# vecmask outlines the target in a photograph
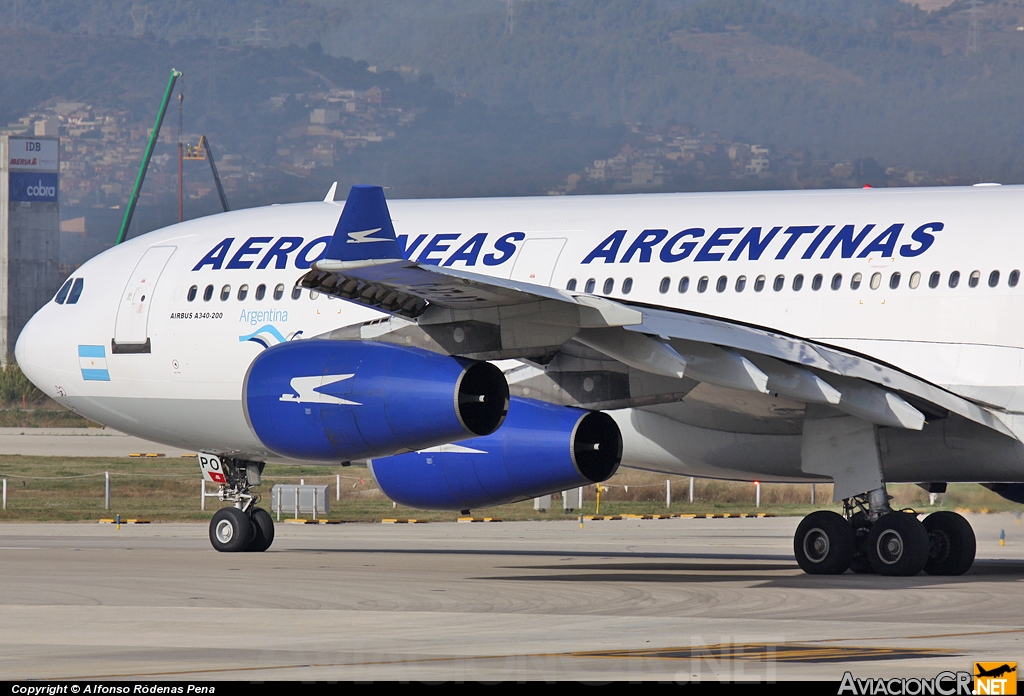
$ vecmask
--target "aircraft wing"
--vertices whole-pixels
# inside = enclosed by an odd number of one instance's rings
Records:
[[[681,311],[628,304],[617,300],[414,262],[402,258],[382,193],[378,187],[354,187],[328,251],[301,280],[302,286],[380,310],[395,317],[387,326],[374,329],[377,340],[399,340],[474,359],[522,359],[532,366],[524,377],[533,379],[543,373],[564,387],[553,391],[572,394],[574,377],[607,372],[611,386],[599,395],[575,390],[575,404],[598,409],[669,402],[691,391],[696,383],[781,397],[815,408],[834,408],[880,425],[920,430],[928,419],[954,413],[1012,438],[1014,433],[989,409],[892,366],[840,348],[738,322]],[[341,331],[336,337],[358,337]]]

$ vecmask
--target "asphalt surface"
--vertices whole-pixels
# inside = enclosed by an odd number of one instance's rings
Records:
[[[942,671],[972,670],[974,660],[1024,662],[1024,626],[1019,604],[1024,582],[1024,531],[1013,514],[971,515],[979,542],[978,562],[966,577],[885,578],[870,575],[806,576],[794,564],[791,538],[799,519],[684,519],[563,522],[302,525],[278,524],[275,545],[264,554],[219,554],[210,548],[205,525],[26,524],[0,524],[0,679],[63,678],[306,680],[392,679],[437,680],[657,679],[682,681],[818,679],[838,680],[847,669],[856,677],[932,677]]]
[[[97,457],[126,457],[132,454],[160,454],[170,457],[179,457],[184,454],[194,454],[196,452],[169,447],[124,434],[108,428],[30,428],[0,427],[0,455],[50,456]]]

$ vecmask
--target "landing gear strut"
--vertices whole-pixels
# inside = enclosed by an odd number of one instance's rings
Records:
[[[892,510],[884,485],[865,494],[844,500],[844,515],[826,511],[811,512],[799,525],[794,538],[794,552],[801,569],[810,574],[840,574],[851,568],[855,573],[874,573],[887,576],[915,576],[923,570],[932,575],[959,575],[968,571],[973,563],[976,550],[975,536],[967,520],[957,513],[943,511],[930,514],[922,523],[914,512]]]
[[[219,500],[233,503],[233,507],[225,507],[216,512],[210,522],[209,535],[212,546],[219,552],[263,552],[270,547],[274,539],[274,525],[272,517],[266,510],[256,507],[259,496],[251,492],[250,488],[261,484],[261,474],[265,463],[234,459],[200,452],[199,460],[204,480],[220,486],[216,496]]]

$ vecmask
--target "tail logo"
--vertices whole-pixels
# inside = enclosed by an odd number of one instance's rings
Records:
[[[371,237],[375,233],[381,231],[381,227],[359,231],[353,231],[347,232],[348,237],[347,244],[354,244],[374,242],[386,242],[391,240],[383,238]]]

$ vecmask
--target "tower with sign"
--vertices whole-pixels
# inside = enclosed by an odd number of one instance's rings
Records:
[[[5,361],[13,352],[18,335],[34,313],[53,296],[63,278],[59,266],[59,138],[0,136],[0,361]]]

